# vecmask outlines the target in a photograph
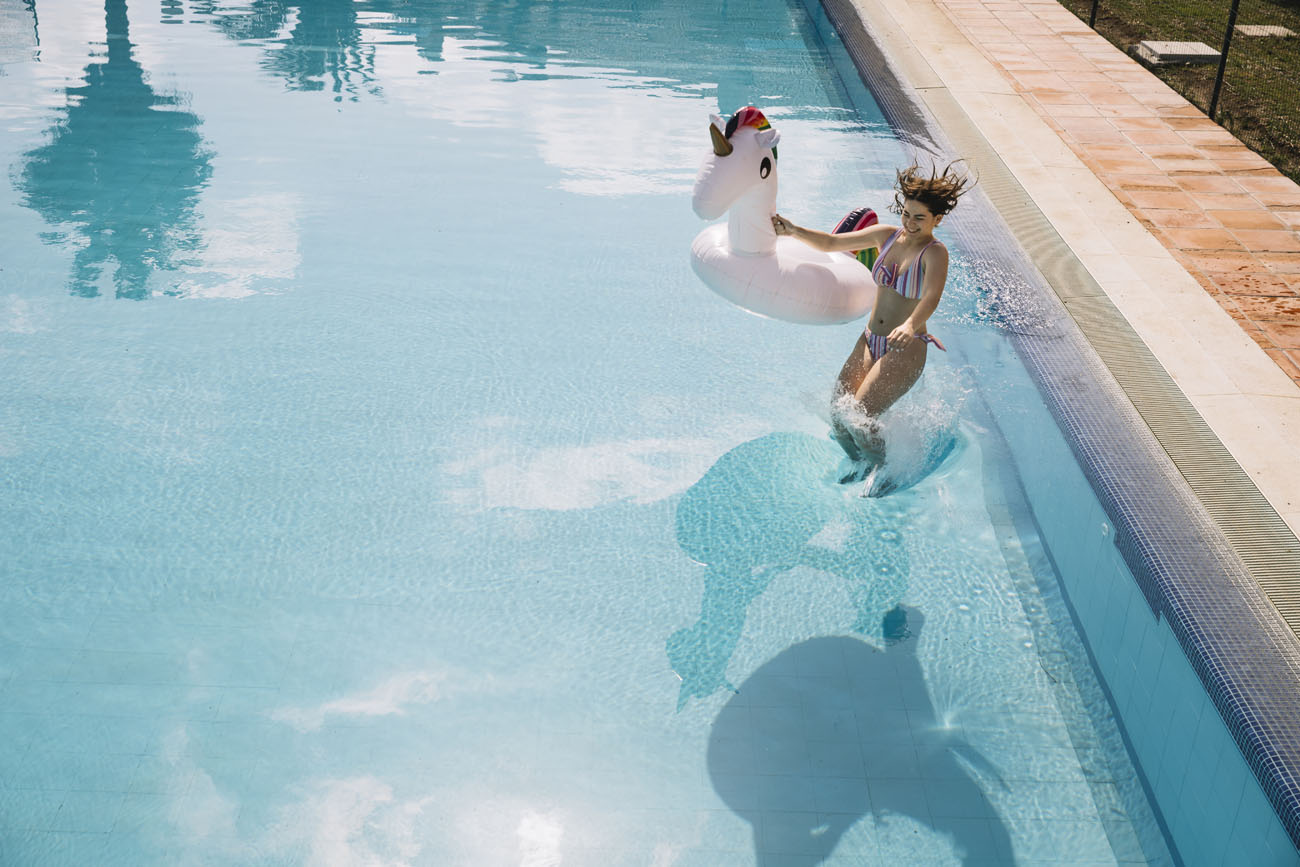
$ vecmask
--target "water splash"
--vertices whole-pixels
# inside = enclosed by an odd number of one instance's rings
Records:
[[[962,407],[971,388],[961,381],[959,372],[936,368],[897,404],[878,417],[868,414],[851,395],[841,395],[831,403],[831,418],[848,430],[861,450],[870,457],[865,461],[855,463],[847,458],[843,461],[841,482],[863,484],[863,495],[880,496],[910,487],[936,471],[965,442],[959,422]]]
[[[949,306],[960,310],[949,319],[968,325],[992,326],[1003,332],[1024,335],[1049,336],[1060,332],[1063,314],[1042,290],[1031,285],[1026,275],[1011,263],[975,253],[955,259],[950,272],[947,295],[959,303]]]

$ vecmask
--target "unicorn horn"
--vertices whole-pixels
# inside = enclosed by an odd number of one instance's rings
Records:
[[[714,153],[718,156],[726,156],[731,154],[734,150],[733,146],[726,138],[715,124],[711,123],[709,127]]]

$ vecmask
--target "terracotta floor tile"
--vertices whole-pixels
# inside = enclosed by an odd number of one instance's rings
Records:
[[[1263,168],[1273,168],[1270,163],[1238,141],[1227,143],[1189,143],[1196,147],[1208,157],[1236,162],[1248,162]],[[1197,131],[1184,131],[1183,135],[1194,135]]]
[[[1099,170],[1105,173],[1149,173],[1153,168],[1152,162],[1141,158],[1127,159],[1116,159],[1098,158],[1097,163]]]
[[[1101,104],[1096,106],[1100,115],[1114,119],[1140,118],[1151,119],[1156,117],[1149,108],[1136,104],[1132,105],[1116,104]]]
[[[1223,294],[1247,296],[1253,295],[1274,297],[1295,295],[1295,291],[1283,276],[1269,273],[1257,263],[1252,270],[1236,272],[1205,272]]]
[[[1100,117],[1097,107],[1087,104],[1061,103],[1059,104],[1049,104],[1042,106],[1046,113],[1054,117],[1062,118],[1073,117]]]
[[[1225,312],[1226,312],[1244,328],[1248,331],[1254,331],[1258,333],[1258,327],[1253,322],[1249,321],[1245,315],[1237,305],[1234,298],[1230,296],[1219,295],[1217,296],[1212,296]]]
[[[1091,91],[1085,86],[1080,89],[1089,99],[1092,104],[1100,106],[1140,106],[1141,104],[1130,95],[1122,91],[1110,92],[1098,89]]]
[[[1278,349],[1266,349],[1265,351],[1283,371],[1295,381],[1300,381],[1300,364],[1297,364],[1297,360],[1300,360],[1300,353],[1295,354],[1294,358],[1284,350]]]
[[[1228,195],[1194,192],[1189,193],[1197,207],[1207,210],[1227,210],[1258,209],[1260,205],[1258,200],[1249,195]]]
[[[1259,325],[1251,320],[1242,318],[1237,320],[1239,324],[1242,328],[1265,352],[1281,350],[1272,335],[1263,331]]]
[[[1081,144],[1127,144],[1128,140],[1124,137],[1123,133],[1111,126],[1098,126],[1072,127],[1071,124],[1078,121],[1105,120],[1100,118],[1064,118],[1059,120],[1064,130],[1070,133],[1073,140]],[[1145,169],[1135,169],[1139,171],[1152,171],[1154,167],[1148,163]]]
[[[1016,80],[1030,90],[1039,89],[1068,90],[1069,85],[1064,78],[1054,72],[1042,71],[1016,71],[1012,74]]]
[[[1112,125],[1121,130],[1165,130],[1169,129],[1162,119],[1149,115],[1143,116],[1116,116],[1111,119]],[[1106,114],[1104,106],[1101,113]]]
[[[1202,111],[1189,103],[1184,103],[1180,105],[1161,106],[1158,113],[1162,116],[1172,119],[1180,118],[1197,121],[1204,121],[1213,124],[1205,115]]]
[[[1157,129],[1131,129],[1123,130],[1127,138],[1135,144],[1150,146],[1157,145],[1174,146],[1183,145],[1184,141],[1178,132],[1164,128]],[[1153,155],[1150,150],[1147,150],[1148,155]]]
[[[1234,296],[1237,307],[1250,319],[1258,323],[1271,322],[1292,322],[1300,324],[1300,296],[1246,296]]]
[[[1214,162],[1219,166],[1223,173],[1235,178],[1250,177],[1259,177],[1270,173],[1276,170],[1273,166],[1222,159],[1215,159]]]
[[[1073,48],[1061,42],[1061,47],[1046,50],[1039,52],[1038,56],[1054,68],[1056,63],[1060,63],[1078,61],[1080,54]]]
[[[1174,256],[1290,377],[1300,382],[1300,189],[1276,173],[1263,159],[1181,97],[1055,2],[1000,0],[938,0],[947,13],[999,67],[1045,122]]]
[[[1166,175],[1157,173],[1142,173],[1124,174],[1109,174],[1103,180],[1113,187],[1131,191],[1147,191],[1180,192],[1180,187],[1170,178]]]
[[[1258,323],[1260,331],[1272,340],[1277,347],[1287,350],[1300,350],[1300,322],[1274,322],[1267,321]]]
[[[1300,253],[1267,251],[1256,254],[1256,258],[1267,265],[1272,272],[1277,274],[1300,275]]]
[[[1168,161],[1173,160],[1203,160],[1202,156],[1196,149],[1181,143],[1162,143],[1147,143],[1140,146],[1143,153],[1149,158]],[[1177,132],[1171,130],[1167,132],[1174,137],[1178,136]]]
[[[1194,269],[1189,269],[1188,272],[1202,287],[1210,296],[1223,294],[1208,276],[1201,272]]]
[[[1124,69],[1113,71],[1111,75],[1112,80],[1125,84],[1132,92],[1145,91],[1159,91],[1172,92],[1166,86],[1152,78],[1151,74],[1139,65],[1130,65]]]
[[[1153,161],[1160,170],[1173,174],[1183,173],[1194,174],[1203,174],[1216,171],[1220,168],[1215,161],[1198,158],[1153,158]]]
[[[1203,175],[1180,175],[1173,179],[1179,187],[1190,192],[1222,194],[1240,194],[1245,191],[1234,179],[1218,173]]]
[[[1185,228],[1214,229],[1222,227],[1204,213],[1198,210],[1170,209],[1139,209],[1134,213],[1141,219],[1145,219],[1155,226],[1163,228]]]
[[[1068,80],[1079,74],[1095,72],[1096,68],[1095,64],[1084,58],[1079,58],[1068,62],[1050,62],[1049,68],[1064,75]]]
[[[1071,144],[1072,149],[1083,165],[1095,175],[1100,176],[1106,174],[1101,169],[1097,162],[1082,145]]]
[[[1226,130],[1219,128],[1215,129],[1189,129],[1182,132],[1184,139],[1190,144],[1201,146],[1241,146],[1241,142]]]
[[[1244,275],[1262,273],[1267,274],[1268,268],[1258,258],[1246,251],[1226,251],[1204,252],[1193,250],[1172,251],[1185,267],[1195,268],[1210,274],[1218,279],[1219,275],[1233,274]],[[1254,294],[1279,294],[1276,290]]]
[[[1293,231],[1285,230],[1268,230],[1235,228],[1230,231],[1248,250],[1266,252],[1289,252],[1300,253],[1300,235]]]
[[[1231,233],[1222,229],[1180,229],[1170,228],[1163,231],[1173,245],[1190,250],[1240,250],[1245,249],[1240,241]]]
[[[1033,58],[1020,58],[1004,56],[1000,57],[987,55],[993,63],[1001,68],[1004,72],[1008,73],[1007,78],[1012,80],[1017,87],[1024,88],[1024,86],[1014,81],[1014,76],[1019,73],[1042,71],[1041,63]]]
[[[1170,128],[1185,130],[1199,130],[1206,131],[1221,130],[1222,128],[1204,116],[1197,117],[1193,116],[1161,116]]]
[[[1013,34],[1003,26],[993,24],[989,25],[969,26],[965,28],[967,34],[979,42],[984,39],[999,40],[1004,40]]]
[[[1076,84],[1095,83],[1104,83],[1110,81],[1104,73],[1099,71],[1094,73],[1077,73],[1071,76],[1071,80]]]
[[[1290,191],[1258,191],[1253,194],[1262,204],[1272,209],[1283,208],[1300,208],[1300,187]]]
[[[1028,90],[1032,89],[1013,79],[1015,75],[1024,72],[1037,72],[1042,71],[1041,63],[1035,59],[1033,60],[1003,60],[995,61],[1005,72],[1009,73],[1009,77],[1014,88],[1018,90]]]
[[[1223,173],[1235,178],[1240,177],[1261,176],[1270,174],[1276,170],[1272,165],[1263,165],[1239,163],[1229,160],[1219,159],[1214,161],[1221,167]]]
[[[1116,145],[1106,144],[1097,144],[1088,146],[1088,152],[1099,160],[1147,161],[1147,156],[1138,147],[1131,144],[1120,144]]]
[[[1088,104],[1087,98],[1076,91],[1070,90],[1034,89],[1030,91],[1037,100],[1044,105],[1055,104]]]
[[[1194,280],[1210,295],[1223,295],[1218,286],[1214,285],[1214,280],[1209,278],[1209,275],[1194,268],[1188,268],[1187,273],[1191,275]]]
[[[1279,174],[1275,173],[1270,176],[1245,178],[1239,180],[1239,184],[1245,189],[1252,192],[1289,192],[1300,189],[1300,185],[1288,178]]]
[[[1108,119],[1100,118],[1082,118],[1069,121],[1066,126],[1073,131],[1098,130],[1114,130],[1114,126]]]
[[[1206,212],[1213,218],[1225,227],[1232,229],[1273,230],[1282,230],[1287,228],[1286,224],[1273,213],[1262,210],[1219,210]]]
[[[1183,102],[1182,98],[1172,91],[1154,92],[1137,88],[1118,80],[1118,83],[1125,88],[1130,96],[1134,101],[1148,109],[1153,115],[1162,116],[1174,103]]]
[[[1195,202],[1187,193],[1166,191],[1130,190],[1129,193],[1135,205],[1142,209],[1172,209],[1190,211],[1197,210]]]

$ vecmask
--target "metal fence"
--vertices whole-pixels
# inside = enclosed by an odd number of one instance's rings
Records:
[[[1101,34],[1142,62],[1169,85],[1292,178],[1300,182],[1300,0],[1060,0],[1068,8]]]

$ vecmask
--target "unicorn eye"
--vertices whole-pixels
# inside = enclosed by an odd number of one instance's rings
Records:
[[[760,167],[760,174],[761,178],[766,179],[770,174],[772,166],[771,160],[765,156],[762,160]]]

